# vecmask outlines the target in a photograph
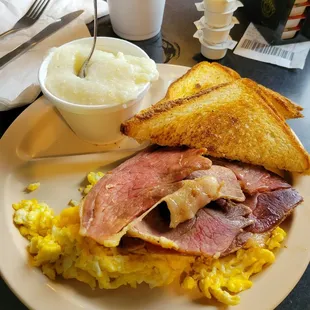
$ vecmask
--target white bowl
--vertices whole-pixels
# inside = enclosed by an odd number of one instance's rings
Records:
[[[236,24],[232,23],[231,24],[225,27],[221,28],[214,28],[210,27],[207,25],[206,24],[204,28],[202,28],[203,33],[203,37],[204,41],[205,41],[212,44],[216,44],[221,43],[227,40],[229,37],[230,30],[234,27],[234,25]]]
[[[205,57],[210,60],[218,60],[223,58],[226,54],[228,49],[226,48],[217,48],[214,46],[201,44],[201,54]]]
[[[95,144],[109,144],[118,141],[124,137],[120,131],[120,127],[121,123],[131,117],[139,111],[141,107],[141,102],[151,83],[146,84],[139,94],[136,99],[122,104],[90,105],[82,105],[69,102],[59,98],[52,94],[45,86],[45,81],[47,73],[47,69],[54,52],[52,51],[44,60],[41,65],[39,72],[39,82],[43,93],[51,103],[53,103],[62,116],[73,131],[77,136],[86,141]],[[109,52],[122,52],[128,55],[150,58],[142,49],[135,45],[124,40],[108,37],[98,37],[96,48]],[[83,38],[65,44],[65,45],[80,44],[92,46],[93,38]]]
[[[204,13],[205,21],[210,27],[219,28],[225,27],[231,24],[234,12],[240,7],[244,6],[243,5],[240,1],[234,1],[236,2],[231,2],[233,3],[232,8],[224,12],[220,13],[209,11],[209,9],[205,7]]]
[[[204,5],[205,9],[211,12],[218,13],[223,13],[227,11],[231,10],[235,7],[237,0],[204,0]]]
[[[232,17],[234,12],[233,11],[228,13],[215,13],[205,10],[204,17],[205,15],[205,21],[210,27],[219,28],[225,27],[232,23]]]
[[[201,54],[205,57],[211,60],[217,60],[223,58],[226,54],[228,49],[232,49],[236,46],[237,42],[238,41],[231,40],[233,39],[229,36],[227,40],[223,42],[215,44],[211,43],[205,41],[203,35],[203,31],[202,29],[198,29],[195,33],[193,37],[199,39],[199,41],[201,45]]]

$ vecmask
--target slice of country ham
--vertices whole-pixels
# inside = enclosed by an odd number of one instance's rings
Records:
[[[294,188],[290,188],[288,189],[282,189],[264,193],[260,193],[253,197],[248,204],[249,207],[252,208],[252,212],[249,217],[254,220],[253,225],[249,226],[247,230],[254,233],[262,233],[273,229],[276,227],[290,215],[294,208],[304,200]]]
[[[249,219],[253,219],[253,224],[247,227],[246,231],[253,233],[264,233],[272,230],[285,220],[289,214],[293,211],[295,207],[303,201],[303,199],[296,190],[292,188],[282,189],[269,192],[260,193],[250,196],[242,203],[237,203],[222,199],[217,200],[216,202],[224,211],[231,210],[235,210],[236,206],[243,205],[249,207],[252,211],[249,215]]]
[[[126,235],[121,239],[120,245],[118,246],[118,250],[123,254],[127,254],[131,253],[138,254],[148,254],[146,253],[153,254],[174,255],[180,255],[180,252],[178,252],[172,249],[167,249],[163,248],[160,246],[149,243],[144,241],[144,240]]]
[[[157,204],[152,207],[153,208],[165,201],[170,214],[170,228],[176,228],[181,223],[194,217],[198,210],[204,207],[214,200],[221,198],[227,198],[234,199],[238,201],[244,201],[245,197],[241,189],[240,185],[232,171],[224,167],[217,166],[212,167],[208,170],[201,170],[191,173],[187,179],[180,182],[180,188],[159,200]]]
[[[235,175],[230,169],[220,166],[216,165],[212,165],[210,169],[206,170],[201,170],[195,171],[188,176],[187,179],[195,179],[200,177],[209,175],[210,176],[214,176],[218,182],[223,184],[220,190],[220,196],[224,198],[233,200],[241,202],[245,200],[245,196]]]
[[[213,164],[223,166],[228,168],[233,171],[240,182],[242,187],[243,191],[252,195],[258,192],[273,191],[273,190],[289,188],[292,187],[284,179],[260,166],[257,166],[234,161],[230,161],[223,159],[211,158]]]
[[[204,207],[214,200],[227,196],[232,197],[236,191],[236,187],[240,189],[240,184],[236,181],[235,186],[227,187],[224,195],[221,190],[224,183],[223,182],[219,183],[216,177],[209,175],[204,175],[204,176],[190,180],[185,180],[171,184],[170,188],[165,187],[162,189],[160,188],[158,195],[154,194],[158,192],[158,188],[150,191],[152,193],[152,197],[160,197],[164,196],[145,213],[137,219],[139,221],[149,212],[160,204],[164,202],[167,206],[170,218],[169,228],[176,228],[181,223],[191,219],[194,217],[198,210]],[[130,226],[135,225],[132,222]],[[168,193],[167,196],[163,193]],[[167,192],[170,191],[171,195]]]
[[[129,235],[160,246],[164,248],[174,249],[179,252],[194,255],[213,256],[217,257],[231,253],[242,246],[247,241],[251,234],[246,233],[242,230],[253,223],[252,219],[246,218],[251,211],[248,207],[240,204],[233,209],[230,208],[225,211],[220,209],[206,208],[200,209],[192,219],[182,223],[173,229],[169,227],[169,220],[165,215],[165,208],[159,206],[151,211],[148,215],[128,231]]]
[[[107,174],[97,183],[85,198],[81,206],[80,213],[81,222],[80,227],[80,234],[91,238],[101,244],[108,246],[117,246],[122,235],[126,233],[125,227],[147,211],[163,197],[179,189],[182,184],[173,184],[182,180],[195,170],[201,170],[210,168],[211,164],[210,160],[201,155],[205,153],[205,149],[167,148],[151,147],[144,151],[129,159]]]
[[[170,228],[175,228],[179,224],[194,217],[198,210],[202,208],[212,201],[219,198],[225,198],[240,201],[244,201],[245,197],[242,191],[239,183],[234,173],[228,168],[213,165],[209,170],[199,170],[195,171],[188,176],[186,180],[182,181],[183,185],[179,190],[161,199],[159,203],[165,201],[170,212]]]
[[[171,194],[166,196],[159,201],[158,204],[164,202],[167,204],[168,209],[170,213],[170,221],[169,228],[175,228],[181,223],[194,217],[198,210],[202,208],[208,204],[213,200],[215,200],[221,197],[220,192],[221,185],[214,176],[204,176],[203,177],[197,178],[193,180],[186,180],[182,181],[182,187],[176,191]]]

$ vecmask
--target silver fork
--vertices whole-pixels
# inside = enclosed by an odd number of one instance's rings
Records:
[[[50,0],[35,0],[31,7],[29,9],[23,17],[19,19],[13,27],[13,28],[1,34],[0,33],[0,38],[1,38],[7,35],[15,32],[25,28],[29,27],[35,23],[40,17],[47,6],[49,4]]]

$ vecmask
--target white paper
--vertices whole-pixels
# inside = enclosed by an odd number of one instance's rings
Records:
[[[83,20],[84,23],[90,23],[93,19],[93,0],[50,0],[49,4],[40,18],[42,20],[50,19],[52,20],[57,19],[66,14],[79,10],[85,10],[77,19]],[[11,29],[18,19],[22,17],[27,11],[30,7],[34,0],[0,0],[0,12],[1,16],[0,21],[0,33]],[[102,0],[98,0],[98,17],[100,17],[108,14],[108,10],[107,3]],[[35,25],[30,28],[36,28]]]
[[[204,3],[202,2],[200,3],[195,3],[195,4],[197,11],[204,11]]]
[[[42,61],[50,48],[64,44],[72,40],[90,36],[88,29],[84,23],[80,21],[75,21],[52,35],[24,54],[14,60],[0,70],[0,111],[6,110],[33,102],[41,92],[38,80],[38,70]],[[0,55],[4,54],[1,49]]]
[[[233,53],[247,58],[257,60],[263,62],[269,63],[288,68],[296,68],[303,69],[305,64],[306,59],[310,48],[310,42],[305,42],[292,44],[282,45],[277,45],[271,46],[264,38],[255,27],[251,22],[239,43]]]
[[[31,38],[50,24],[54,22],[64,15],[81,9],[85,11],[79,17],[41,42],[33,48],[17,58],[0,70],[0,111],[6,110],[33,102],[40,93],[40,89],[38,81],[38,70],[43,59],[50,48],[61,45],[65,43],[76,39],[90,36],[88,29],[85,24],[93,19],[93,0],[51,0],[45,11],[37,22],[32,26],[0,39],[0,58]],[[22,17],[31,5],[34,0],[0,0],[0,33],[4,32],[12,28],[16,21]],[[99,17],[108,14],[107,2],[100,0],[98,3],[98,9]]]

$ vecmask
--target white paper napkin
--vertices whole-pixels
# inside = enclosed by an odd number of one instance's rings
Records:
[[[17,58],[0,70],[0,111],[6,110],[33,102],[40,93],[40,88],[38,82],[38,70],[43,59],[50,48],[61,45],[67,42],[80,38],[90,36],[88,29],[85,24],[93,20],[93,0],[51,0],[48,6],[38,22],[30,27],[0,39],[0,58],[6,54],[28,40],[43,29],[49,24],[54,22],[60,17],[67,14],[81,9],[85,11],[75,20],[46,39],[24,54]],[[5,31],[11,29],[18,19],[22,17],[31,5],[34,0],[0,0],[0,33]],[[108,14],[108,7],[106,1],[98,0],[98,18]]]

